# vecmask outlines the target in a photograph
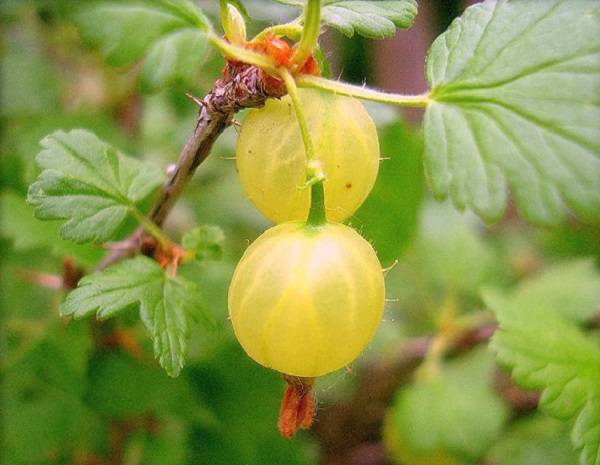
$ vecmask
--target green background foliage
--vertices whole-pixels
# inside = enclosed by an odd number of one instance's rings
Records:
[[[164,232],[191,253],[173,278],[148,257],[138,256],[93,275],[94,268],[106,253],[101,244],[125,238],[149,208],[166,172],[193,128],[197,108],[184,94],[204,95],[219,77],[224,62],[208,45],[210,27],[218,23],[216,2],[202,2],[203,11],[187,0],[92,2],[13,0],[0,4],[5,46],[2,50],[0,200],[2,437],[2,461],[8,465],[363,464],[599,465],[600,461],[600,273],[598,97],[598,5],[588,0],[485,2],[468,10],[431,44],[426,71],[435,102],[426,109],[423,129],[387,107],[368,105],[379,131],[382,159],[378,180],[369,198],[348,222],[373,244],[386,271],[387,300],[384,319],[372,344],[350,368],[319,379],[315,391],[319,405],[315,427],[290,441],[280,437],[275,424],[284,384],[279,375],[252,362],[238,345],[227,319],[227,288],[233,269],[249,242],[270,226],[244,197],[232,160],[237,130],[230,127],[218,141],[170,215]],[[335,72],[358,81],[374,76],[371,59],[346,64],[344,57],[376,54],[372,39],[392,36],[415,21],[416,1],[325,0],[322,23],[352,39],[324,41],[324,59],[330,58]],[[393,369],[425,335],[435,344],[456,344],[463,329],[486,327],[500,324],[491,342],[446,358],[429,349],[419,367],[400,374]],[[293,20],[302,1],[247,2],[251,33],[275,21]],[[61,276],[80,269],[88,274],[68,297],[61,288]],[[449,10],[461,11],[460,2],[430,2],[440,23]],[[366,385],[372,397],[352,402]],[[382,400],[374,396],[386,385],[391,393]]]

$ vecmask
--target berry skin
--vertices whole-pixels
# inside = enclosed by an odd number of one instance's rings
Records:
[[[308,226],[301,222],[289,222],[269,229],[248,248],[236,268],[229,289],[229,312],[235,334],[248,355],[260,364],[286,374],[303,377],[316,377],[339,369],[353,361],[371,340],[380,322],[384,305],[385,292],[383,273],[372,246],[355,231],[345,225],[330,223],[318,226]]]
[[[289,96],[279,100],[269,100],[264,108],[251,111],[243,123],[236,151],[236,161],[241,183],[247,196],[266,217],[277,223],[307,219],[310,201],[310,189],[300,189],[306,180],[307,160],[297,121]],[[324,183],[327,220],[339,222],[351,216],[361,205],[373,187],[379,167],[379,145],[375,125],[362,104],[354,99],[309,89],[300,89],[299,93],[317,157],[321,162],[326,179]]]

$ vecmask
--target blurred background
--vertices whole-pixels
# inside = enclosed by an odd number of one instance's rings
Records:
[[[495,364],[485,342],[494,324],[479,295],[482,287],[511,288],[538,271],[563,261],[592,256],[596,267],[600,264],[599,228],[572,222],[557,230],[534,229],[522,222],[511,208],[502,222],[490,227],[444,203],[433,202],[427,190],[421,160],[420,111],[400,112],[382,105],[367,105],[379,128],[383,160],[375,191],[349,222],[374,244],[385,268],[393,265],[386,277],[388,303],[376,339],[350,368],[317,380],[318,411],[314,428],[289,441],[280,437],[276,426],[279,403],[285,385],[279,376],[249,360],[238,345],[227,320],[226,291],[234,267],[247,245],[270,225],[243,196],[232,159],[237,132],[232,127],[218,141],[208,161],[202,166],[169,219],[167,231],[175,239],[196,224],[218,224],[226,235],[223,261],[206,261],[187,273],[202,286],[206,308],[217,318],[218,328],[209,332],[198,329],[191,337],[189,363],[177,379],[168,378],[153,358],[150,338],[134,314],[108,322],[61,320],[57,309],[64,296],[64,280],[74,268],[91,269],[105,251],[91,245],[76,245],[59,239],[57,223],[36,221],[25,199],[28,186],[38,174],[34,161],[42,137],[57,129],[86,128],[130,155],[155,161],[165,168],[174,162],[194,123],[196,107],[184,94],[204,95],[218,77],[224,61],[213,51],[193,83],[182,83],[152,96],[141,93],[137,82],[138,66],[122,69],[108,67],[97,52],[84,44],[70,15],[78,2],[63,0],[3,0],[0,10],[3,32],[1,90],[2,141],[0,162],[2,351],[0,369],[2,381],[2,463],[6,465],[242,465],[379,465],[398,464],[575,465],[565,425],[535,412],[537,394],[519,390]],[[418,18],[413,28],[378,42],[328,31],[321,42],[334,77],[405,93],[425,92],[424,63],[428,46],[469,3],[455,0],[420,1]],[[434,400],[420,397],[415,369],[424,356],[428,340],[448,312],[473,317],[483,332],[464,342],[467,352],[444,365],[444,383]],[[412,425],[426,438],[431,424],[445,420],[442,406],[468,404],[458,422],[454,449],[434,448],[418,457],[411,453],[405,425]],[[253,22],[250,31],[292,18],[296,10],[272,1],[244,1]],[[200,1],[201,8],[216,21],[218,2]],[[485,429],[485,438],[473,443],[469,430]]]

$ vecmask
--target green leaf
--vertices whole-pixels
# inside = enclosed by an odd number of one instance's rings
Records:
[[[64,315],[82,318],[95,313],[98,319],[107,319],[130,309],[139,308],[140,317],[152,335],[155,357],[170,376],[177,376],[184,364],[187,347],[187,338],[189,331],[189,319],[203,318],[208,323],[208,317],[202,306],[202,298],[196,285],[179,277],[171,277],[154,261],[146,257],[140,256],[113,266],[104,271],[83,278],[76,289],[69,294],[61,309]]]
[[[141,463],[148,465],[184,465],[189,462],[188,457],[188,432],[192,428],[176,416],[164,417],[160,419],[161,426],[157,434],[144,434],[143,441],[143,457]]]
[[[104,251],[99,247],[89,244],[76,244],[71,241],[64,240],[59,237],[59,224],[55,221],[41,222],[34,217],[34,209],[26,203],[25,199],[10,191],[0,192],[0,210],[5,218],[3,222],[1,236],[10,239],[16,250],[28,250],[41,247],[47,247],[54,256],[61,258],[65,256],[72,257],[78,264],[90,266],[94,265],[102,258]]]
[[[440,204],[431,202],[423,209],[420,227],[415,242],[415,255],[413,259],[414,268],[423,268],[423,275],[432,281],[433,288],[470,295],[477,294],[481,285],[486,283],[496,275],[498,270],[497,258],[489,244],[484,241],[478,229],[479,224],[475,217],[458,213],[448,204]]]
[[[43,171],[29,189],[28,202],[36,207],[35,214],[40,219],[66,219],[67,221],[61,228],[61,237],[79,242],[103,242],[115,238],[115,234],[124,223],[129,213],[139,213],[136,206],[153,192],[163,181],[164,175],[156,166],[127,157],[89,132],[82,130],[73,130],[67,133],[58,131],[44,138],[41,143],[43,148],[36,160]]]
[[[55,316],[48,315],[51,319],[46,322],[40,319],[28,319],[21,322],[37,329],[36,333],[28,333],[17,349],[23,354],[14,365],[5,363],[11,355],[6,350],[6,340],[15,336],[7,331],[3,348],[3,409],[5,433],[3,437],[3,463],[24,465],[49,463],[49,457],[54,457],[53,463],[59,460],[57,456],[69,455],[75,450],[87,449],[94,446],[96,440],[102,436],[102,422],[82,399],[87,383],[88,358],[92,351],[92,343],[87,327],[64,326]],[[4,459],[13,454],[15,460]]]
[[[150,51],[141,71],[140,82],[142,90],[149,93],[157,91],[179,80],[192,83],[196,73],[204,61],[207,50],[207,43],[205,34],[200,31],[189,29],[184,29],[171,34],[155,44]]]
[[[537,414],[532,417],[527,417],[516,422],[494,446],[488,456],[490,462],[499,465],[576,465],[577,457],[570,446],[567,424],[541,414]]]
[[[140,77],[140,85],[145,92],[154,92],[177,81],[192,82],[205,58],[207,49],[207,31],[209,22],[200,9],[188,0],[151,0],[143,2],[105,2],[81,8],[75,16],[85,40],[99,48],[109,64],[116,66],[130,65],[142,58],[148,52]]]
[[[33,42],[37,37],[30,37],[31,31],[26,29],[21,31],[25,40],[18,41],[7,35],[7,42],[3,58],[3,78],[0,83],[0,88],[3,99],[0,114],[4,117],[30,116],[44,113],[59,106],[61,90],[61,81],[54,66],[27,42]]]
[[[417,381],[412,385],[400,391],[395,401],[388,426],[394,430],[394,436],[401,441],[402,446],[416,455],[448,454],[459,459],[476,460],[481,457],[499,436],[507,416],[507,409],[491,386],[491,370],[494,361],[486,350],[472,354],[467,359],[447,365],[438,376]]]
[[[310,439],[300,435],[292,441],[282,440],[275,426],[276,416],[282,391],[281,379],[278,373],[266,369],[250,359],[237,342],[229,340],[221,345],[209,357],[205,357],[187,371],[185,375],[189,377],[196,398],[203,399],[213,413],[213,418],[208,418],[204,425],[198,425],[194,431],[192,459],[188,459],[187,463],[218,465],[242,464],[247,465],[269,465],[273,464],[298,465],[313,465],[317,462],[312,443],[306,444],[305,439]]]
[[[222,229],[217,226],[205,225],[193,229],[184,235],[182,239],[182,245],[187,252],[193,252],[195,260],[220,260],[223,255],[223,243],[225,238]]]
[[[348,37],[352,37],[355,33],[367,38],[376,39],[381,39],[394,36],[397,28],[409,28],[413,23],[417,14],[417,2],[413,0],[324,0],[321,14],[323,23],[334,28]],[[300,6],[304,4],[304,0],[276,0],[282,3]]]
[[[381,163],[375,186],[359,210],[355,213],[350,222],[365,237],[372,243],[382,263],[389,263],[398,258],[408,245],[413,237],[416,229],[419,209],[423,193],[423,175],[421,155],[422,141],[411,133],[404,122],[399,121],[380,131],[381,153],[384,158]],[[395,220],[390,222],[389,215],[393,215]]]
[[[108,351],[93,360],[88,372],[88,390],[86,394],[86,398],[96,411],[105,416],[119,418],[129,418],[146,414],[150,412],[160,415],[177,413],[180,417],[184,417],[192,412],[195,406],[195,399],[192,391],[184,376],[173,379],[167,377],[157,368],[123,353],[115,351]]]
[[[522,308],[531,311],[538,311],[542,312],[555,311],[559,312],[561,317],[570,321],[585,322],[598,313],[600,302],[600,274],[594,265],[593,260],[580,259],[554,265],[538,275],[529,279],[523,283],[519,287],[511,296],[511,302],[513,307],[518,309]]]
[[[563,420],[575,420],[572,438],[573,444],[580,453],[580,463],[584,465],[597,465],[600,455],[600,345],[598,339],[587,336],[572,321],[580,319],[580,315],[574,315],[572,309],[563,310],[564,295],[570,290],[573,297],[580,288],[577,281],[563,280],[560,286],[564,289],[546,290],[551,295],[544,299],[544,308],[536,305],[528,307],[523,306],[539,291],[541,279],[532,283],[531,292],[525,285],[514,294],[505,296],[487,293],[483,296],[486,303],[495,313],[500,324],[500,329],[495,335],[491,343],[500,361],[512,369],[512,375],[516,382],[525,388],[542,390],[540,409],[550,415]],[[597,298],[599,282],[596,274],[595,283],[595,294]],[[574,276],[573,271],[568,269],[564,276]],[[546,282],[559,282],[556,275]],[[580,303],[585,306],[589,304],[584,296]],[[581,313],[587,315],[590,311],[586,309]],[[595,307],[600,302],[596,298]]]
[[[564,218],[566,210],[570,209],[583,218],[592,220],[600,218],[600,132],[596,129],[600,116],[600,50],[598,42],[599,3],[591,0],[518,1],[489,0],[467,9],[430,48],[427,64],[427,78],[432,88],[432,103],[428,106],[425,117],[425,165],[434,195],[443,199],[449,194],[458,208],[470,208],[487,221],[495,221],[503,215],[507,202],[507,183],[514,196],[520,213],[532,223],[552,226]]]
[[[381,39],[394,36],[397,28],[407,28],[411,26],[417,14],[417,3],[413,0],[385,1],[373,1],[345,0],[339,1],[331,0],[322,8],[322,21],[350,38],[356,33],[362,36],[373,39]]]

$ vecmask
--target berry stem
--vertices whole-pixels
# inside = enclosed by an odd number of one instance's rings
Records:
[[[168,250],[172,244],[172,243],[166,235],[159,226],[155,224],[152,220],[145,216],[135,208],[132,208],[131,211],[133,216],[144,229],[153,237],[157,240],[160,246],[164,250]]]
[[[321,6],[321,0],[306,0],[303,15],[303,21],[304,25],[301,38],[297,48],[292,58],[292,62],[300,67],[302,66],[313,52],[316,46],[320,32]]]
[[[310,136],[306,119],[298,94],[296,83],[293,77],[287,69],[281,67],[279,73],[285,84],[293,105],[296,116],[305,148],[305,152],[308,164],[315,159],[314,147]]]
[[[315,154],[314,147],[308,128],[306,119],[298,93],[296,84],[294,78],[287,69],[283,68],[278,72],[286,85],[287,90],[292,102],[304,144],[307,163],[307,178],[306,187],[311,187],[311,204],[307,224],[312,225],[319,225],[326,222],[323,182],[325,178],[321,165]]]
[[[383,103],[407,107],[427,107],[433,100],[429,93],[417,95],[407,95],[387,93],[361,86],[354,85],[324,78],[316,76],[302,75],[297,78],[297,87],[304,87],[321,89],[333,92],[337,94]]]
[[[326,223],[326,218],[324,198],[324,192],[323,181],[317,182],[311,186],[311,203],[309,213],[307,220],[307,224],[312,226],[316,226],[321,225]]]

